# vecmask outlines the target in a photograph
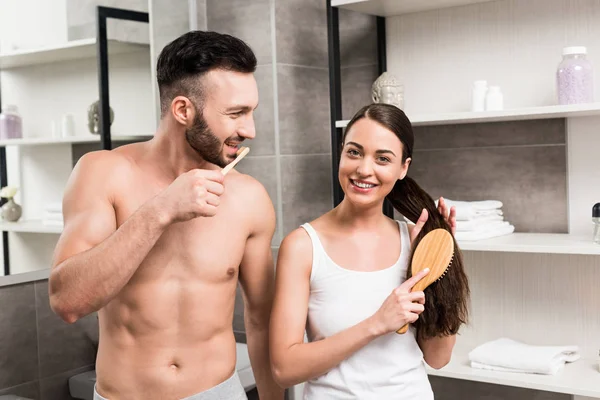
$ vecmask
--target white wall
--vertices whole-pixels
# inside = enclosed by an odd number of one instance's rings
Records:
[[[485,78],[489,84],[499,85],[504,95],[505,108],[551,105],[556,104],[555,73],[564,46],[580,45],[587,46],[589,58],[600,72],[600,2],[596,0],[504,0],[400,16],[387,19],[387,54],[388,70],[397,76],[405,86],[405,108],[408,113],[424,113],[469,111],[472,81]],[[600,96],[600,76],[595,80],[596,96]]]
[[[0,5],[0,52],[4,53],[19,49],[42,47],[67,42],[67,23],[66,0],[1,0]]]

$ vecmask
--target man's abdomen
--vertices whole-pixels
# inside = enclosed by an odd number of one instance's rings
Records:
[[[235,282],[209,284],[196,280],[165,279],[149,283],[142,280],[135,281],[104,309],[100,313],[100,342],[96,366],[98,391],[106,398],[149,399],[172,399],[182,398],[211,388],[231,377],[235,369],[235,341],[232,330],[232,319],[235,290]]]

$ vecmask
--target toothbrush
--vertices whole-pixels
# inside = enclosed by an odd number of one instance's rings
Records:
[[[249,150],[249,147],[240,147],[236,153],[237,155],[236,159],[226,166],[224,167],[222,171],[223,175],[226,175],[244,156],[248,154]]]

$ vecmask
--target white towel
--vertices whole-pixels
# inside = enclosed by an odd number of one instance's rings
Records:
[[[503,215],[502,208],[503,204],[501,201],[495,200],[473,201],[457,201],[444,198],[444,200],[448,208],[455,207],[456,211],[456,221],[467,220],[472,220],[482,216]],[[438,205],[438,199],[434,202]]]
[[[63,216],[62,212],[50,212],[46,211],[45,213],[44,211],[44,215],[43,219],[45,220],[56,221],[63,221]]]
[[[539,346],[529,345],[507,338],[502,338],[480,345],[469,353],[469,358],[472,368],[487,369],[500,371],[554,375],[564,366],[566,362],[573,362],[579,359],[580,355],[578,346],[573,345],[567,346]]]
[[[494,216],[489,216],[471,220],[464,221],[462,220],[456,221],[456,232],[471,231],[479,231],[487,229],[494,227],[495,228],[507,224],[507,222],[503,220],[503,216],[496,215]]]
[[[456,240],[469,241],[475,241],[479,240],[492,238],[510,234],[514,232],[515,227],[504,220],[504,224],[497,226],[493,226],[487,229],[470,231],[457,231],[454,236],[455,236]]]
[[[51,202],[53,203],[48,203],[44,208],[45,211],[52,213],[62,213],[62,203],[58,202]]]
[[[64,224],[62,220],[42,220],[42,224],[47,226],[51,226],[64,227]]]

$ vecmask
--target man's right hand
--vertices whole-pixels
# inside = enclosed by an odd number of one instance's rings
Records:
[[[224,187],[223,185],[224,177],[220,170],[211,170],[195,169],[182,174],[178,177],[164,190],[157,196],[161,209],[167,213],[170,222],[183,222],[198,217],[211,217],[215,215],[220,202],[220,197],[224,192]]]
[[[386,299],[378,311],[372,316],[373,328],[377,335],[383,335],[397,330],[409,323],[413,323],[417,320],[419,315],[424,311],[425,296],[423,291],[411,292],[412,287],[419,281],[426,276],[430,270],[426,269],[408,279],[393,291]]]

